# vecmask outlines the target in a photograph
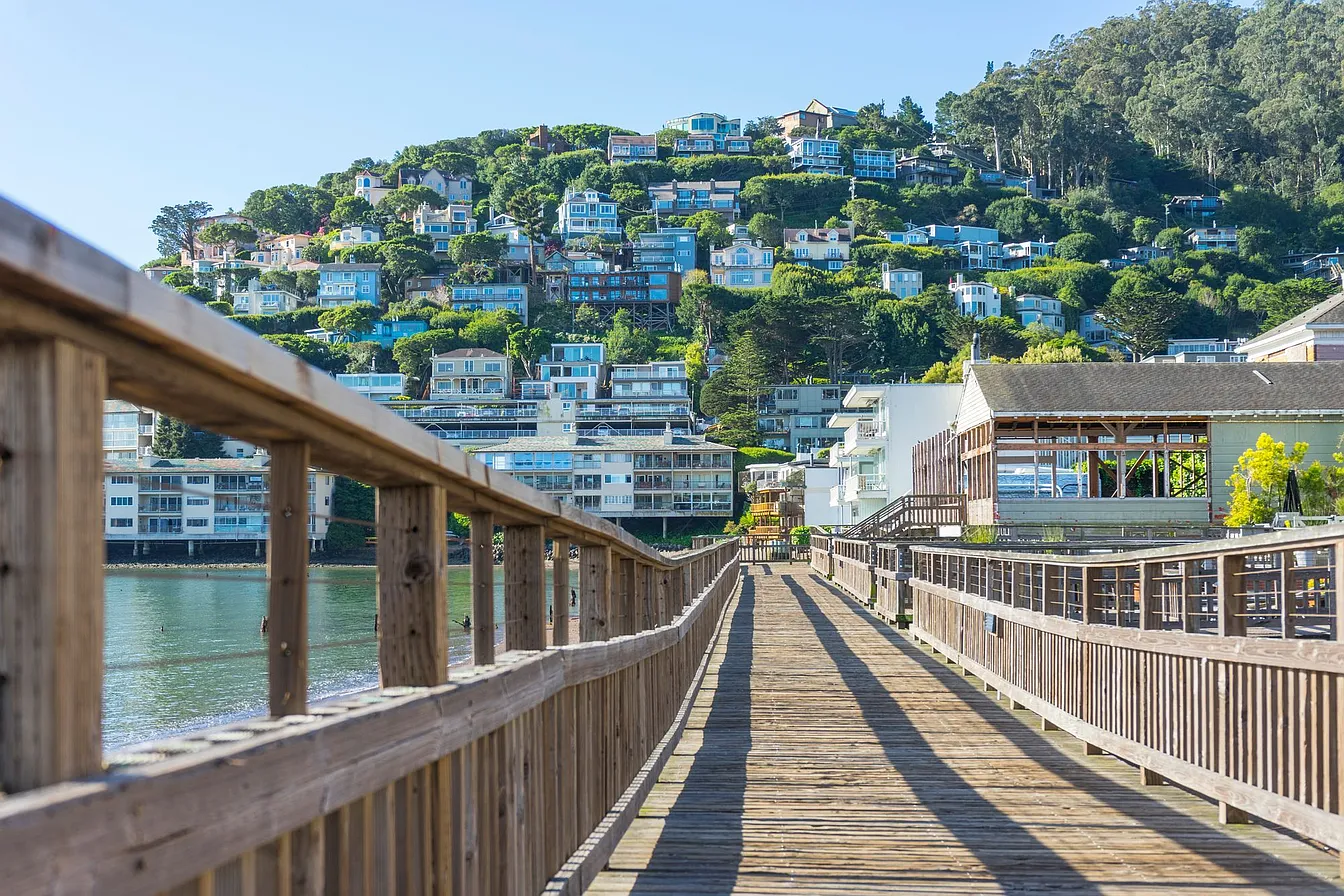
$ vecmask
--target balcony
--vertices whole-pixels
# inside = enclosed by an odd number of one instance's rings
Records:
[[[859,474],[847,478],[842,484],[844,491],[843,501],[850,501],[879,499],[884,501],[887,493],[887,487],[884,474]]]
[[[875,454],[885,449],[886,443],[886,437],[884,429],[880,424],[872,421],[860,421],[847,429],[845,433],[844,446],[844,454],[849,455],[868,455]]]

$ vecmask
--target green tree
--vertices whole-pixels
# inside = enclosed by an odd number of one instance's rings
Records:
[[[431,188],[419,185],[404,185],[389,193],[379,205],[379,210],[396,216],[411,215],[422,205],[427,205],[432,209],[441,209],[448,204],[446,199]]]
[[[378,215],[374,208],[367,200],[360,196],[348,195],[336,199],[330,218],[330,223],[338,228],[348,225],[374,223],[377,219]]]
[[[323,342],[302,335],[282,334],[266,334],[262,337],[311,365],[330,373],[342,372],[344,368],[344,359],[334,354],[330,346]]]
[[[696,231],[697,267],[708,270],[710,249],[714,247],[723,247],[731,244],[732,238],[725,226],[720,215],[714,211],[704,210],[688,217],[684,225]]]
[[[1166,287],[1155,274],[1142,268],[1130,268],[1123,271],[1112,288],[1109,297],[1100,310],[1106,321],[1116,332],[1116,340],[1139,359],[1163,350],[1170,335],[1185,306],[1184,299]]]
[[[602,325],[602,316],[600,311],[588,303],[583,303],[575,310],[573,322],[579,332],[589,334],[598,332]]]
[[[431,329],[424,332],[397,339],[393,346],[392,355],[398,370],[417,386],[410,394],[422,394],[428,381],[431,359],[435,355],[461,348],[468,347],[464,339],[455,331],[439,329]]]
[[[166,458],[223,458],[223,440],[221,436],[207,431],[195,429],[181,420],[161,413],[156,420],[152,451],[156,456]]]
[[[1066,261],[1072,261],[1092,263],[1099,262],[1106,254],[1101,240],[1091,233],[1079,232],[1065,235],[1056,242],[1054,252],[1055,256]]]
[[[877,235],[884,231],[899,230],[903,224],[895,209],[872,199],[856,198],[849,201],[844,208],[844,214],[852,221],[856,234]]]
[[[214,291],[206,287],[194,285],[175,286],[176,291],[204,303],[210,302],[214,299],[215,295]]]
[[[239,223],[226,223],[214,222],[201,228],[196,237],[199,242],[205,245],[216,246],[223,246],[231,243],[236,246],[255,242],[257,238],[257,233],[255,229],[245,224]]]
[[[506,316],[508,312],[478,312],[467,325],[461,328],[461,337],[469,346],[485,348],[493,351],[504,352],[509,346],[509,320]]]
[[[345,551],[364,548],[366,539],[374,535],[373,523],[376,511],[375,491],[373,487],[339,475],[333,483],[332,506],[331,513],[335,518],[328,527],[326,541],[328,550]],[[358,525],[354,520],[368,521],[369,525]]]
[[[263,229],[282,234],[314,232],[327,220],[334,207],[335,197],[325,190],[301,184],[289,184],[255,191],[250,194],[242,209],[242,214],[250,219]]]
[[[318,318],[319,327],[354,341],[359,336],[369,332],[376,315],[376,308],[366,303],[358,303],[324,310]]]
[[[647,331],[636,326],[632,315],[628,309],[621,309],[613,316],[610,327],[603,341],[607,348],[608,362],[618,364],[645,363],[652,359],[657,346],[656,338]]]
[[[498,263],[506,246],[506,238],[485,232],[476,232],[452,237],[449,243],[449,257],[455,264],[462,265],[471,262],[480,262],[488,264]]]
[[[706,437],[717,443],[739,448],[760,446],[761,442],[757,413],[755,409],[744,404],[730,409],[720,415],[715,425],[707,431]]]
[[[231,301],[213,301],[206,303],[206,307],[224,316],[232,316],[234,308]]]
[[[733,340],[727,364],[706,381],[701,393],[701,407],[704,413],[713,417],[718,417],[735,408],[747,408],[755,412],[757,399],[770,381],[766,360],[751,333],[743,333]]]
[[[758,240],[764,245],[778,248],[783,246],[783,222],[775,215],[763,212],[758,212],[752,216],[748,224],[748,233],[754,240]]]
[[[1184,248],[1186,244],[1184,228],[1178,227],[1169,227],[1159,231],[1154,239],[1154,245],[1161,248],[1178,251]]]
[[[177,205],[163,206],[148,228],[158,240],[158,250],[160,255],[167,256],[186,251],[188,259],[195,260],[196,233],[202,219],[211,213],[212,205],[198,200]]]
[[[424,276],[434,273],[438,268],[438,263],[432,254],[413,242],[398,240],[384,240],[378,244],[377,254],[383,265],[381,272],[384,291],[390,298],[399,299],[404,295],[406,282],[412,278]]]
[[[1304,441],[1295,443],[1291,452],[1287,451],[1284,442],[1276,441],[1267,433],[1262,433],[1257,439],[1255,446],[1242,453],[1226,483],[1231,489],[1231,497],[1225,525],[1235,527],[1269,522],[1282,505],[1289,470],[1300,468],[1309,447]]]

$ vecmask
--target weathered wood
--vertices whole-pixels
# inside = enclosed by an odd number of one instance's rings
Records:
[[[541,525],[527,526],[507,526],[504,531],[504,570],[505,650],[539,650],[545,648],[545,595],[544,584],[545,550],[545,531]]]
[[[552,645],[562,646],[569,644],[570,626],[570,544],[568,539],[562,536],[552,536]]]
[[[309,452],[306,443],[284,442],[271,445],[270,478],[270,520],[267,558],[269,583],[268,628],[269,700],[271,716],[304,714],[307,710],[308,624],[307,579],[309,524],[308,498]]]
[[[104,618],[103,569],[102,404],[106,383],[103,359],[63,342],[41,340],[0,343],[0,791],[14,793],[97,772],[101,764],[101,722]]]
[[[603,545],[585,545],[580,548],[580,640],[584,642],[610,639],[612,635],[609,625],[612,594],[611,555],[610,549]]]
[[[382,686],[431,686],[447,681],[448,651],[445,522],[447,515],[445,495],[441,488],[430,486],[380,488],[377,493],[377,583],[379,626],[379,669]]]
[[[470,516],[472,595],[473,662],[478,666],[494,664],[495,646],[494,549],[493,545],[494,515],[488,512],[473,512]]]

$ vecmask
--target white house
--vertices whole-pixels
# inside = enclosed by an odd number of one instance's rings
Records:
[[[844,175],[844,170],[841,160],[839,141],[821,137],[787,137],[788,149],[794,173]]]
[[[896,168],[899,152],[895,151],[861,148],[854,148],[852,152],[853,175],[858,178],[881,179],[895,179],[897,173]]]
[[[919,294],[923,288],[923,275],[921,271],[905,268],[891,268],[889,263],[884,262],[882,267],[881,278],[882,289],[901,299],[910,298]]]
[[[787,228],[783,231],[785,248],[797,264],[830,271],[841,270],[849,260],[853,233],[852,227],[824,228]]]
[[[1185,236],[1190,248],[1196,251],[1215,250],[1223,250],[1233,252],[1238,252],[1238,227],[1218,227],[1215,220],[1212,227],[1197,227],[1186,231]]]
[[[1065,330],[1065,320],[1062,301],[1056,298],[1033,294],[1023,294],[1015,297],[1016,316],[1020,324],[1024,327],[1034,324],[1040,324],[1058,334],[1063,334]]]
[[[384,183],[383,177],[366,168],[356,173],[354,180],[354,195],[364,199],[372,205],[376,206],[388,195],[396,189],[395,185]]]
[[[283,289],[275,287],[263,287],[256,278],[249,282],[247,289],[232,293],[234,314],[240,315],[251,314],[271,315],[296,310],[303,301],[300,297]]]
[[[348,224],[341,227],[339,235],[330,242],[330,249],[334,251],[359,245],[376,243],[383,239],[383,231],[381,225],[375,224]]]
[[[433,190],[450,203],[470,205],[473,200],[473,191],[474,179],[469,175],[446,172],[436,168],[422,169],[404,167],[398,170],[399,186],[423,186]]]
[[[592,190],[581,192],[569,189],[559,207],[558,231],[565,240],[590,235],[621,235],[617,204],[609,195]]]
[[[508,397],[512,395],[512,376],[509,359],[501,353],[481,348],[467,348],[434,355],[431,361],[430,397],[436,399],[454,398],[463,396]]]
[[[423,204],[413,213],[412,226],[414,233],[429,236],[434,240],[433,251],[437,253],[447,253],[452,237],[476,232],[477,225],[470,205],[451,203],[442,209],[433,209],[427,204]]]
[[[400,373],[381,373],[367,372],[337,374],[336,379],[342,385],[373,401],[385,402],[404,395],[407,377]]]
[[[981,318],[1002,316],[1001,298],[995,287],[987,283],[976,281],[966,281],[963,275],[959,274],[948,284],[954,301],[962,315]]]
[[[775,261],[773,248],[762,246],[761,241],[747,238],[735,238],[731,246],[723,248],[712,248],[710,255],[710,276],[714,284],[738,287],[755,287],[770,286],[772,279],[772,272]]]

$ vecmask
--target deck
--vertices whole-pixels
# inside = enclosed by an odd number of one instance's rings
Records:
[[[1261,825],[1219,825],[1217,805],[1173,786],[1142,786],[1136,768],[1109,756],[1084,756],[1082,743],[1061,731],[1040,732],[1036,716],[996,701],[995,695],[890,627],[803,565],[751,566],[715,651],[684,736],[633,824],[588,892],[594,894],[844,893],[1140,893],[1166,891],[1300,894],[1339,892],[1338,859],[1299,840]]]

